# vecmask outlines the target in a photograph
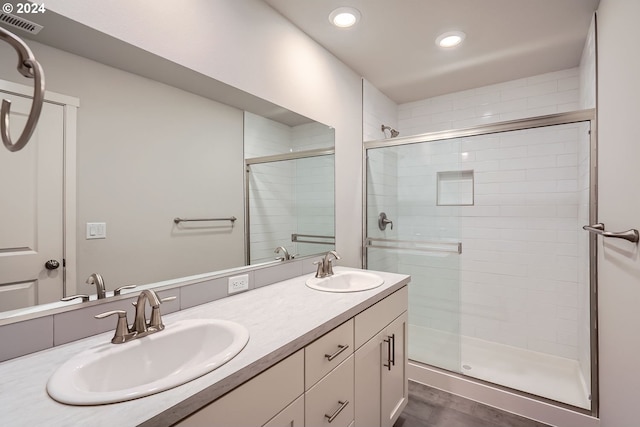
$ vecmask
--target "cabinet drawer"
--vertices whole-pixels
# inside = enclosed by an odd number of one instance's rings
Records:
[[[304,427],[304,395],[302,395],[262,427]]]
[[[337,427],[348,427],[354,419],[354,357],[351,356],[333,371],[305,393],[305,426],[310,427],[326,426]],[[329,417],[334,416],[331,423],[329,423]]]
[[[183,420],[176,425],[182,427],[198,426],[219,427],[254,427],[262,425],[302,394],[304,390],[303,367],[303,352],[301,350],[282,361]]]
[[[308,390],[318,381],[345,360],[353,353],[354,343],[353,335],[354,331],[354,326],[353,319],[351,319],[316,340],[305,348],[305,389]]]
[[[372,306],[355,317],[355,336],[354,338],[356,350],[405,311],[407,310],[408,304],[408,287],[405,286],[394,293]]]

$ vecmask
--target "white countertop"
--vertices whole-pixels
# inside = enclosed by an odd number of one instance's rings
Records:
[[[201,319],[214,318],[235,321],[247,327],[250,333],[249,343],[235,358],[207,375],[167,391],[135,400],[114,404],[82,407],[60,404],[49,397],[46,391],[47,380],[58,367],[71,357],[93,346],[110,341],[113,331],[8,361],[0,364],[0,426],[29,426],[44,425],[67,426],[89,425],[94,426],[163,426],[170,425],[202,407],[306,345],[325,333],[407,284],[410,276],[377,271],[384,279],[384,285],[371,290],[349,293],[330,293],[309,289],[304,283],[313,273],[163,316],[164,324],[183,319]]]

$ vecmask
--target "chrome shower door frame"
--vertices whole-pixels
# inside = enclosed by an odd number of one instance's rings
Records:
[[[598,222],[597,217],[597,122],[595,108],[576,111],[501,122],[459,129],[426,133],[412,136],[363,142],[362,190],[363,194],[362,219],[362,268],[367,268],[368,264],[367,253],[368,233],[367,208],[368,204],[367,195],[368,150],[381,148],[447,140],[456,138],[477,136],[583,122],[590,122],[590,166],[589,223],[594,224]],[[591,411],[559,403],[557,405],[562,406],[597,417],[599,413],[598,344],[598,326],[597,310],[598,298],[597,275],[597,238],[595,234],[589,233],[590,295],[590,323]],[[540,397],[521,392],[533,398]]]

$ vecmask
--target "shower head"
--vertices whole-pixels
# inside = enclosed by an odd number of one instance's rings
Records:
[[[390,127],[390,126],[381,125],[381,130],[384,134],[385,130],[389,130],[390,134],[390,138],[394,138],[398,136],[399,135],[399,131]],[[385,132],[385,136],[386,138],[386,134]]]

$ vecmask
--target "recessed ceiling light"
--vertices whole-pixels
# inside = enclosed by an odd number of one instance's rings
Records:
[[[466,36],[465,32],[457,31],[449,31],[451,32],[446,32],[440,35],[436,39],[436,44],[441,47],[446,48],[450,48],[455,47],[461,44],[464,40]]]
[[[345,28],[350,27],[356,24],[360,19],[360,13],[357,9],[349,7],[341,7],[332,11],[329,16],[329,21],[334,25],[341,28]]]

